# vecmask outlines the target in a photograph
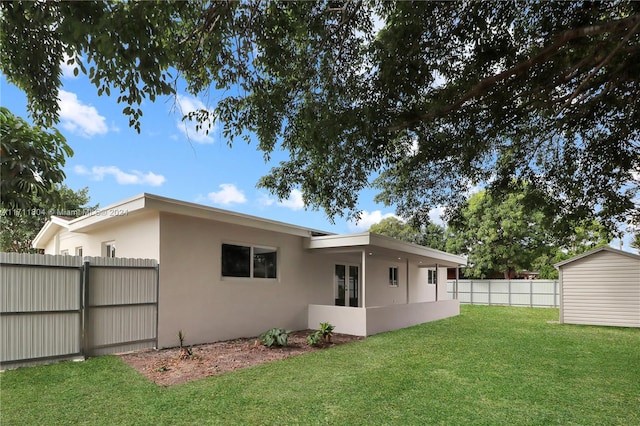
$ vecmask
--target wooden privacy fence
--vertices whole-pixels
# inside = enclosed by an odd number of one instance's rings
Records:
[[[146,348],[157,346],[158,296],[159,270],[156,260],[142,259],[108,258],[0,253],[0,369],[12,368],[64,359],[71,359]]]
[[[457,280],[457,288],[455,280],[448,280],[447,285],[449,296],[458,300],[464,304],[503,305],[537,307],[559,307],[559,282],[555,280]]]

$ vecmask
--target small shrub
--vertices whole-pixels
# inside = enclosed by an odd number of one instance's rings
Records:
[[[319,329],[313,333],[307,336],[307,343],[311,346],[317,346],[321,345],[322,335]]]
[[[178,334],[179,344],[180,350],[178,355],[179,359],[188,359],[193,358],[193,353],[191,347],[185,347],[184,344],[185,335],[182,330],[179,330]]]
[[[327,322],[320,322],[320,329],[311,334],[307,337],[307,341],[309,345],[314,346],[318,346],[323,343],[330,343],[333,333],[335,326]]]
[[[280,328],[273,328],[258,336],[262,344],[270,348],[274,346],[282,347],[287,346],[288,338],[291,331]]]
[[[320,325],[320,329],[319,331],[322,336],[326,342],[331,342],[331,340],[335,326],[327,322],[321,322]]]

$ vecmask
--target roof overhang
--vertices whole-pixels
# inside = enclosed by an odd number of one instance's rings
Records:
[[[38,249],[45,249],[47,244],[60,230],[65,229],[69,229],[70,220],[66,219],[56,216],[51,216],[35,237],[32,242],[32,247]]]
[[[128,217],[151,211],[181,215],[239,225],[306,237],[319,234],[327,235],[327,232],[303,227],[230,211],[150,194],[144,193],[98,209],[81,217],[71,220],[68,224],[69,231],[83,233],[104,226],[113,224]]]
[[[322,253],[335,253],[364,252],[370,257],[405,259],[424,267],[437,266],[457,267],[468,263],[465,257],[402,241],[389,237],[372,233],[367,233],[318,236],[309,238],[305,242],[305,248]]]

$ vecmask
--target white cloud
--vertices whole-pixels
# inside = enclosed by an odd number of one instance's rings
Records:
[[[300,210],[305,208],[305,204],[303,200],[302,191],[295,189],[291,191],[290,195],[287,199],[277,202],[277,206],[281,207],[288,208],[295,211]],[[262,207],[268,207],[273,205],[276,203],[276,199],[272,198],[268,195],[264,193],[261,193],[257,203]]]
[[[105,123],[105,117],[99,114],[95,107],[84,104],[79,100],[76,94],[62,90],[59,91],[58,101],[60,109],[60,117],[62,127],[71,132],[88,138],[97,135],[107,134],[109,128]]]
[[[90,176],[91,179],[100,181],[104,180],[105,176],[113,176],[118,184],[125,185],[137,184],[141,185],[158,186],[162,185],[166,180],[164,176],[156,174],[152,172],[144,173],[133,169],[130,173],[125,172],[114,166],[95,166],[91,168],[91,171],[81,164],[74,167],[75,174]]]
[[[211,111],[201,101],[194,97],[178,94],[176,97],[177,108],[181,116],[176,123],[177,127],[188,139],[198,143],[204,144],[213,143],[214,141],[213,137],[206,133],[206,129],[212,132],[216,130],[216,123],[212,121],[209,121],[202,123],[203,127],[199,130],[196,129],[196,122],[188,119],[182,120],[182,117],[192,112],[203,110]]]
[[[357,222],[353,220],[349,221],[348,226],[349,229],[354,232],[363,232],[368,230],[373,225],[378,223],[384,219],[391,217],[394,217],[404,222],[404,219],[392,213],[383,213],[379,210],[369,212],[365,210],[360,213],[360,218]],[[444,222],[442,216],[445,212],[446,208],[442,206],[435,207],[429,211],[429,218],[433,223],[444,226]]]
[[[269,197],[269,195],[264,193],[260,193],[260,197],[258,200],[258,204],[263,207],[267,207],[272,205],[276,202],[273,198]]]
[[[287,200],[280,201],[278,204],[283,207],[289,208],[293,210],[299,210],[304,208],[305,206],[302,195],[301,191],[297,189],[294,189]]]
[[[216,204],[228,205],[234,203],[245,203],[247,200],[245,196],[235,185],[231,184],[222,184],[218,186],[222,189],[217,192],[212,192],[208,193],[207,198],[212,202]]]
[[[434,208],[429,211],[429,218],[432,223],[439,225],[444,226],[444,220],[441,218],[444,214],[446,209],[442,206],[437,206],[439,207]]]
[[[368,230],[371,226],[378,223],[382,220],[391,217],[398,217],[392,213],[387,213],[383,214],[380,210],[369,212],[365,210],[361,212],[359,221],[349,221],[348,226],[349,229],[354,232],[359,231],[363,232]]]

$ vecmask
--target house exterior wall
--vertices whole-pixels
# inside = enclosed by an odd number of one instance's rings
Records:
[[[372,259],[366,259],[365,283],[366,289],[365,299],[367,307],[391,305],[394,304],[407,304],[407,269],[406,262],[401,260],[380,258]],[[389,282],[389,269],[392,267],[398,267],[398,286],[391,286]]]
[[[281,327],[289,329],[306,329],[309,303],[334,305],[333,270],[331,257],[314,255],[304,250],[302,237],[271,231],[166,213],[160,213],[160,244],[159,347],[169,347],[178,345],[177,335],[179,330],[184,331],[186,344],[203,343],[257,335],[273,327]],[[221,258],[221,247],[223,243],[251,246],[277,247],[278,266],[277,279],[245,278],[222,277]]]
[[[76,247],[82,247],[84,256],[98,257],[103,256],[103,243],[109,241],[115,241],[116,247],[116,257],[138,258],[159,259],[159,216],[157,212],[150,211],[126,217],[118,218],[118,223],[82,233],[64,230],[49,241],[45,250],[45,254],[62,254],[66,249],[70,255],[74,255]]]
[[[438,285],[428,283],[428,270],[436,267],[420,267],[417,265],[410,265],[410,275],[414,278],[410,280],[411,284],[409,294],[411,303],[416,303],[449,300],[450,298],[447,291],[447,267],[439,267],[437,270],[437,279]],[[436,290],[438,294],[436,295]]]
[[[609,251],[601,251],[560,267],[561,293],[561,302],[560,323],[640,327],[640,260]]]
[[[416,265],[412,265],[410,272],[410,274],[413,278],[411,282],[410,293],[410,302],[415,303],[430,302],[436,300],[436,285],[432,284],[428,284],[428,268],[420,267]]]

